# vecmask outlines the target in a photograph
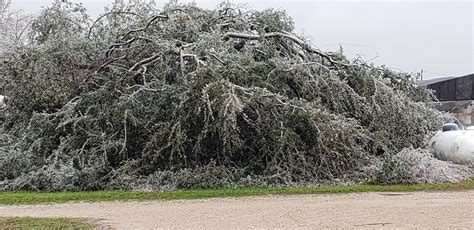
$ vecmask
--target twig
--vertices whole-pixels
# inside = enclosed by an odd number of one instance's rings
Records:
[[[128,114],[128,110],[125,110],[124,119],[123,124],[124,122],[124,140],[122,148],[119,153],[120,156],[125,150],[127,143],[127,122]]]

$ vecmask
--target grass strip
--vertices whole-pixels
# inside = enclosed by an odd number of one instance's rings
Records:
[[[57,230],[62,229],[79,229],[84,230],[93,229],[94,226],[81,219],[57,218],[43,218],[21,217],[0,217],[0,229],[53,229]]]
[[[223,197],[236,197],[251,196],[274,195],[297,195],[308,194],[343,193],[366,192],[399,192],[422,191],[450,191],[474,189],[474,178],[468,181],[459,183],[425,184],[403,185],[363,185],[341,186],[308,187],[286,188],[230,188],[208,189],[201,189],[179,190],[167,192],[146,192],[124,191],[120,190],[108,191],[72,192],[53,192],[49,193],[35,192],[24,192],[20,191],[14,192],[0,192],[0,204],[6,205],[25,204],[52,203],[58,203],[84,201],[90,202],[113,201],[122,201],[131,200],[136,201],[159,200],[172,200],[199,199]]]

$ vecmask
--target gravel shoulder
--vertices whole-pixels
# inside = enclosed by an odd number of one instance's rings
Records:
[[[213,229],[262,228],[323,228],[350,229],[359,228],[363,229],[372,228],[411,228],[444,229],[450,228],[465,229],[474,227],[474,190],[450,192],[374,193],[358,193],[334,195],[265,196],[261,197],[229,198],[221,198],[201,200],[134,202],[67,203],[58,204],[0,206],[0,216],[62,217],[87,218],[105,227],[110,226],[117,229],[154,229],[158,228],[167,229],[200,228]]]

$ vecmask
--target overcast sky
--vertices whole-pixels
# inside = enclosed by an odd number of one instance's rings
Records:
[[[297,28],[296,32],[312,39],[312,43],[317,47],[324,50],[339,50],[339,43],[343,46],[345,54],[352,58],[359,55],[365,60],[373,59],[374,63],[409,72],[418,72],[423,68],[425,79],[446,76],[456,76],[474,73],[474,0],[454,1],[357,1],[353,0],[339,1],[321,1],[299,0],[295,1],[269,0],[233,0],[234,3],[245,3],[250,7],[256,9],[272,8],[284,10],[293,17]],[[15,8],[23,9],[28,12],[37,12],[43,6],[50,4],[53,0],[13,0]],[[102,10],[105,5],[109,4],[114,0],[71,0],[75,2],[83,2],[93,16],[97,16]],[[214,8],[221,0],[195,0],[199,7]],[[169,1],[154,0],[161,3]]]

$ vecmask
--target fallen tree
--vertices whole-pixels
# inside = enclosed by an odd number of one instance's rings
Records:
[[[45,10],[31,23],[28,39],[2,56],[0,75],[4,78],[2,88],[8,99],[7,106],[1,114],[3,133],[0,138],[0,180],[8,181],[7,189],[60,190],[83,190],[117,188],[141,188],[164,189],[229,186],[267,186],[312,185],[342,181],[351,183],[370,180],[375,172],[363,169],[385,161],[404,149],[424,147],[427,137],[449,118],[435,109],[428,103],[434,99],[429,91],[416,87],[412,76],[346,58],[341,53],[323,52],[293,33],[293,21],[283,12],[270,10],[260,11],[244,10],[225,3],[213,10],[202,9],[192,5],[167,4],[161,11],[152,4],[115,4],[96,20],[91,20],[81,6],[68,3],[57,3]]]

